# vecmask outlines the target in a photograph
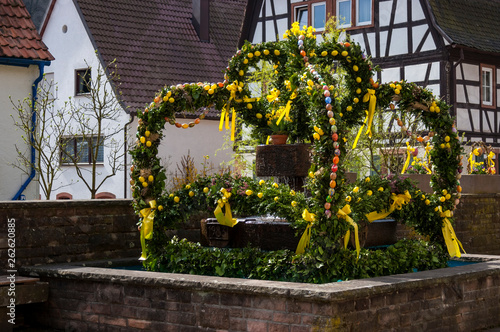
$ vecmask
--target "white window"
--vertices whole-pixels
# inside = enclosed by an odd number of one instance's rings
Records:
[[[493,106],[494,97],[493,93],[494,89],[494,67],[483,65],[481,65],[481,100],[482,106]]]
[[[337,18],[340,27],[350,27],[352,24],[351,14],[352,12],[352,1],[350,0],[337,0]]]
[[[372,0],[357,0],[357,24],[358,26],[365,25],[371,25],[372,23]]]
[[[300,23],[300,28],[303,28],[305,26],[310,26],[314,27],[318,31],[323,31],[325,26],[327,13],[327,7],[325,1],[304,1],[299,3],[293,4],[292,5],[294,15],[293,20]]]

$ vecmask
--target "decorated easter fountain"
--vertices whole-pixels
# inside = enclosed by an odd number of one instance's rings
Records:
[[[461,245],[453,230],[453,212],[460,199],[460,147],[447,104],[425,89],[404,81],[381,85],[373,80],[374,69],[357,44],[348,39],[340,43],[333,37],[325,36],[323,42],[317,43],[313,28],[302,29],[295,23],[285,35],[285,40],[254,45],[247,43],[230,60],[223,82],[185,84],[163,88],[145,110],[139,113],[138,141],[133,151],[132,186],[135,208],[141,219],[140,232],[144,264],[149,270],[194,273],[311,282],[324,282],[443,267],[448,257],[460,256]],[[272,118],[277,125],[287,120],[288,142],[311,142],[311,161],[305,185],[309,196],[285,184],[226,174],[201,178],[175,192],[165,192],[165,173],[157,154],[163,130],[195,130],[204,113],[192,122],[181,124],[174,118],[179,111],[195,111],[213,106],[221,112],[220,127],[229,129],[234,139],[237,117],[264,137],[273,134],[268,123]],[[397,178],[368,177],[351,184],[347,184],[343,159],[356,142],[347,141],[347,133],[351,127],[362,125],[359,135],[370,135],[375,107],[386,108],[392,103],[402,112],[420,116],[424,126],[435,134],[430,139],[435,148],[430,151],[434,171],[431,178],[432,194],[423,192],[407,179]],[[273,215],[287,220],[301,237],[296,250],[263,251],[249,247],[239,250],[217,250],[167,237],[165,231],[179,225],[191,212],[210,209],[219,223],[232,228],[239,220],[233,217]],[[389,217],[411,227],[427,240],[405,240],[387,248],[375,250],[362,248],[359,242],[359,230],[371,222]],[[246,78],[248,71],[258,68],[260,61],[267,61],[276,68],[271,90],[265,98],[254,98],[250,93]],[[352,232],[353,244],[349,245]]]

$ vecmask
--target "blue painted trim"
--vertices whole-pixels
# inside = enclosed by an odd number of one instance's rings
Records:
[[[31,65],[38,65],[39,69],[39,76],[35,80],[32,86],[32,116],[31,120],[32,126],[30,135],[31,145],[31,164],[34,165],[36,161],[35,149],[33,146],[34,138],[34,134],[37,126],[36,121],[36,112],[35,105],[37,98],[37,91],[39,82],[43,79],[44,71],[44,66],[50,66],[51,62],[49,61],[26,59],[0,58],[0,64],[27,67]],[[35,176],[36,172],[35,168],[32,165],[29,177],[22,185],[18,191],[11,200],[19,200],[23,192],[27,187]]]

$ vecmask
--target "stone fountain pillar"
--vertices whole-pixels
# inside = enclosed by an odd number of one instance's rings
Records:
[[[285,144],[281,145],[261,145],[256,147],[256,175],[260,177],[274,177],[277,182],[289,184],[290,188],[296,191],[303,191],[303,187],[311,165],[310,144]]]

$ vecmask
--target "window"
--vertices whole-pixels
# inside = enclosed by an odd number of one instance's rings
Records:
[[[495,108],[494,97],[495,86],[494,84],[495,80],[494,75],[495,68],[493,66],[481,65],[481,103],[483,107]]]
[[[76,70],[75,89],[75,95],[90,93],[91,85],[91,69],[89,68],[85,68],[87,69]]]
[[[299,22],[301,28],[304,26],[310,26],[314,27],[318,31],[323,31],[325,26],[327,15],[327,5],[325,1],[305,1],[293,4],[292,3],[292,8],[294,17],[293,20]]]
[[[373,0],[312,0],[292,3],[293,21],[299,22],[301,27],[305,26],[312,26],[318,31],[323,31],[327,18],[333,15],[337,18],[339,27],[344,28],[351,28],[363,26],[372,25],[373,19]]]
[[[339,22],[339,26],[344,28],[361,26],[370,25],[372,24],[372,4],[373,0],[337,0],[336,5],[336,15]],[[355,20],[352,20],[354,16]]]
[[[93,155],[92,151],[97,151],[97,163],[103,163],[104,159],[104,147],[103,142],[97,147],[97,137],[89,138],[78,137],[74,138],[62,138],[60,147],[61,153],[61,164],[66,165],[71,164],[75,161],[81,164],[89,164],[93,162]]]

